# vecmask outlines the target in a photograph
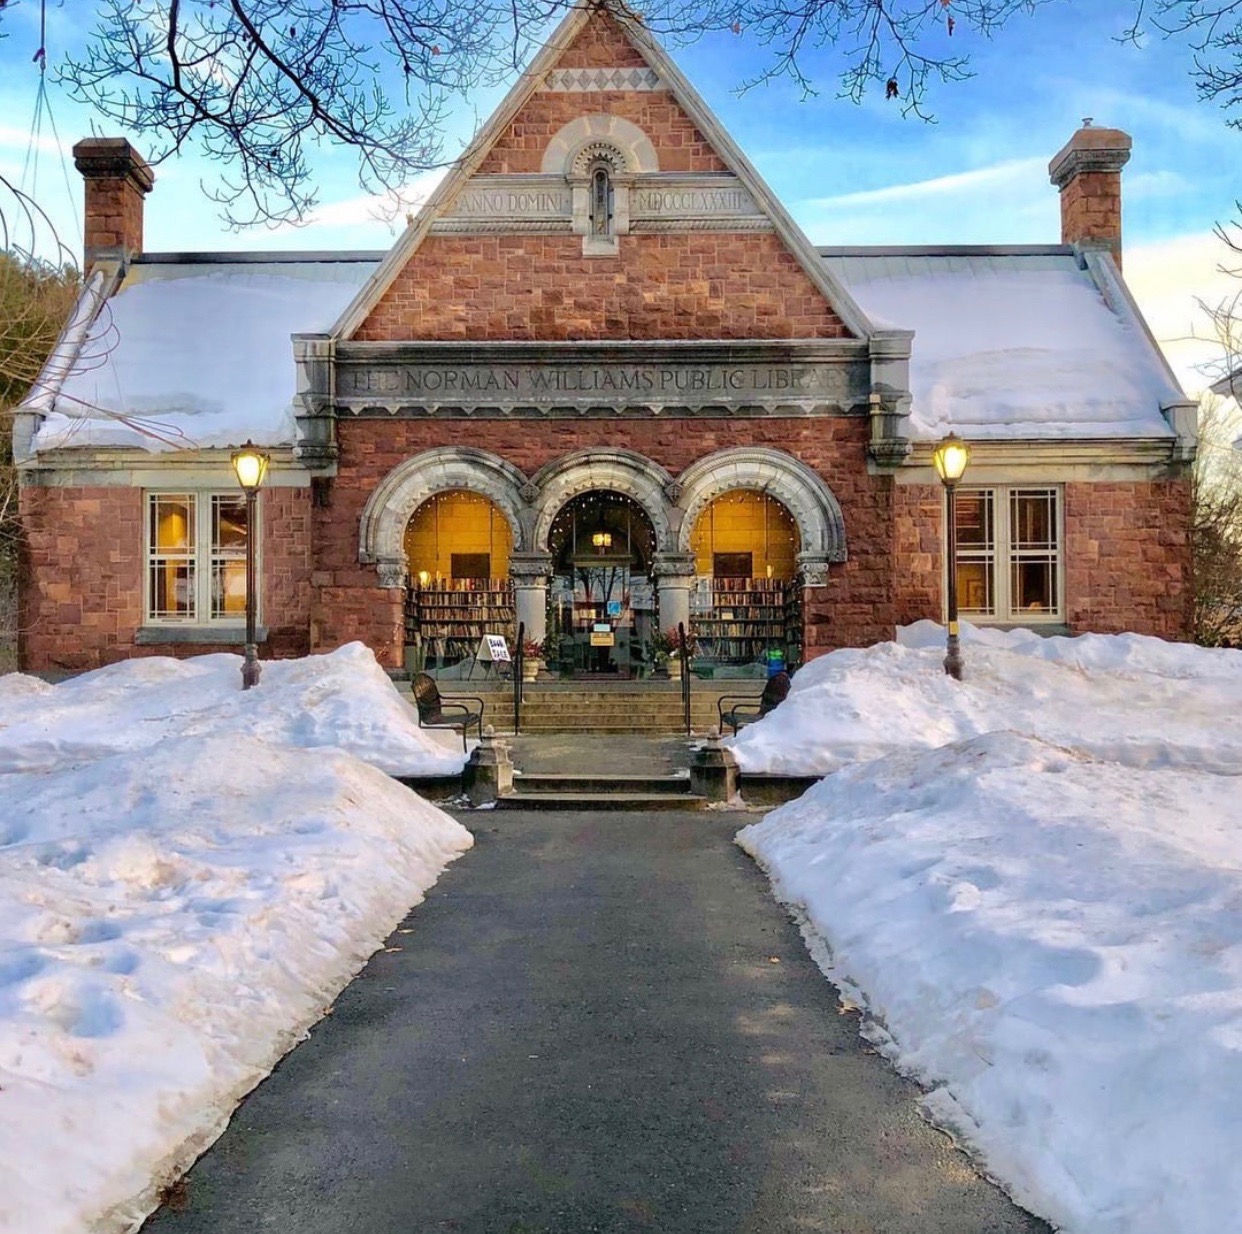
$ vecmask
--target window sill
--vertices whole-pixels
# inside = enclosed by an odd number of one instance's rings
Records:
[[[999,621],[976,617],[961,617],[960,621],[980,628],[1004,631],[1026,630],[1044,637],[1061,636],[1071,636],[1070,627],[1063,622],[1053,621],[1043,622]]]
[[[135,632],[134,645],[198,645],[207,644],[216,645],[245,646],[245,626],[223,625],[180,625],[176,626],[142,626]],[[267,641],[268,629],[261,626],[256,629],[256,641],[261,644]]]

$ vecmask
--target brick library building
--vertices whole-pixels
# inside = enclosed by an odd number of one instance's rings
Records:
[[[1060,242],[1006,247],[814,247],[656,40],[623,11],[585,3],[567,17],[463,156],[388,252],[152,253],[143,250],[143,209],[155,177],[127,140],[93,137],[74,147],[85,186],[86,284],[73,318],[13,423],[25,552],[20,656],[27,671],[72,672],[143,654],[187,655],[236,647],[243,639],[248,541],[256,546],[261,655],[291,657],[362,639],[386,667],[460,673],[486,633],[514,638],[518,623],[561,673],[626,678],[651,671],[669,629],[686,624],[703,675],[757,674],[775,653],[794,665],[831,649],[891,639],[898,625],[946,614],[945,495],[931,464],[935,443],[954,432],[972,447],[956,503],[957,552],[952,581],[965,620],[1067,633],[1124,631],[1183,638],[1189,611],[1189,465],[1195,450],[1195,408],[1178,387],[1122,279],[1121,183],[1131,144],[1124,132],[1088,124],[1075,131],[1048,167],[1063,210]],[[230,468],[230,451],[250,439],[271,455],[253,526]]]

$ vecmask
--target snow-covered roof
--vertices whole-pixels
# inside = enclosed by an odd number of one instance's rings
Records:
[[[1122,285],[1100,264],[1086,269],[1068,246],[1002,248],[821,249],[823,260],[877,326],[913,329],[911,429],[915,439],[935,440],[951,429],[970,439],[1172,438],[1160,405],[1184,398]],[[237,445],[248,439],[268,446],[293,443],[295,376],[290,335],[328,331],[386,255],[380,251],[350,253],[149,255],[139,259],[93,323],[64,383],[27,400],[32,410],[51,409],[32,440],[35,451],[66,447],[133,446],[153,450]]]
[[[1071,247],[1026,247],[1009,249],[820,249],[826,261],[876,324],[915,330],[910,370],[912,436],[931,441],[952,430],[969,439],[1039,438],[1173,437],[1160,404],[1185,398],[1119,284],[1111,306],[1090,270],[1083,268]]]
[[[377,265],[380,254],[293,254],[289,256],[157,255],[133,263],[121,287],[99,314],[33,443],[35,451],[62,447],[133,446],[155,450],[240,445],[248,438],[269,446],[294,441],[293,401],[295,386],[291,333],[326,331]]]

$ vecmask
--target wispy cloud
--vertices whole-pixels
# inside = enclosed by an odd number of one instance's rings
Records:
[[[803,204],[818,210],[850,210],[865,206],[916,202],[929,198],[939,198],[977,191],[1003,183],[1024,183],[1044,173],[1048,161],[1040,158],[1024,158],[1004,161],[987,167],[916,181],[810,200]]]

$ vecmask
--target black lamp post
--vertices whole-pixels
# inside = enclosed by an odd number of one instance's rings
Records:
[[[961,680],[963,668],[959,640],[957,600],[957,540],[955,502],[956,488],[970,459],[969,445],[952,433],[937,444],[933,452],[933,465],[946,491],[947,552],[948,574],[948,624],[947,651],[944,663],[945,673],[957,680]]]
[[[268,455],[257,448],[249,440],[242,448],[231,455],[231,463],[238,481],[246,496],[246,636],[244,658],[242,668],[242,689],[248,689],[258,684],[261,671],[257,656],[256,628],[257,593],[255,573],[257,494],[267,474],[270,459]]]

